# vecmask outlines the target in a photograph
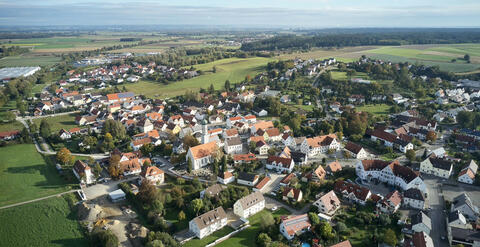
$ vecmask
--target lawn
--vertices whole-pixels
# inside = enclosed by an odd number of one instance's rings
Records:
[[[17,121],[12,121],[14,122],[5,123],[1,123],[0,126],[0,132],[10,131],[17,130],[22,130],[24,126],[19,122]]]
[[[248,218],[251,226],[248,228],[240,232],[228,239],[215,246],[221,247],[240,246],[257,246],[256,241],[257,236],[260,232],[262,216],[271,212],[264,210]],[[291,215],[288,211],[282,208],[272,213],[274,217],[278,216],[287,215]]]
[[[53,117],[39,118],[34,120],[35,124],[39,127],[42,120],[45,119],[50,125],[51,130],[55,133],[63,129],[69,130],[70,129],[78,126],[75,122],[75,118],[78,114],[72,113],[70,114],[57,116]]]
[[[216,231],[210,235],[205,237],[201,239],[196,238],[186,242],[183,246],[184,247],[196,247],[205,246],[208,244],[213,242],[217,239],[224,236],[229,233],[235,230],[228,226],[226,226],[221,229],[217,231]]]
[[[346,72],[338,71],[331,71],[330,74],[331,72],[332,79],[337,80],[344,81],[348,81],[349,79]],[[368,75],[366,73],[362,72],[356,72],[355,74],[350,77],[353,78],[358,78],[369,79]]]
[[[0,230],[0,239],[2,239],[2,246],[88,246],[88,242],[84,237],[80,226],[70,208],[66,200],[62,197],[56,197],[41,201],[16,207],[0,210],[0,222],[4,222]]]
[[[148,97],[159,98],[173,97],[184,94],[188,90],[198,91],[201,88],[208,88],[212,83],[217,90],[223,87],[226,80],[230,80],[231,83],[237,83],[243,80],[247,74],[253,77],[263,69],[269,61],[273,59],[258,57],[253,57],[251,58],[235,58],[223,59],[208,63],[194,66],[197,70],[201,70],[205,72],[205,74],[194,78],[181,81],[173,82],[167,85],[154,82],[144,81],[140,81],[137,83],[125,85],[128,90],[138,94],[142,94]],[[211,72],[214,65],[218,71],[215,73]]]
[[[38,198],[66,191],[70,189],[68,183],[57,172],[53,164],[47,163],[47,159],[37,152],[33,144],[19,144],[2,147],[0,149],[0,206],[7,205],[20,202]]]
[[[389,113],[390,106],[385,104],[369,104],[371,105],[367,105],[356,107],[356,111],[359,112],[367,112],[372,114],[375,115],[381,116],[388,115]]]

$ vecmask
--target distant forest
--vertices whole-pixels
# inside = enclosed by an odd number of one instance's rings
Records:
[[[342,30],[336,32],[314,31],[307,32],[305,35],[282,35],[257,41],[242,44],[241,50],[248,51],[267,51],[291,49],[309,49],[315,47],[342,47],[353,46],[376,45],[397,45],[420,44],[441,44],[464,43],[476,43],[480,42],[480,29],[401,29],[397,30],[393,29],[377,30],[372,30],[368,29],[364,32],[360,29],[355,31],[351,30],[350,32]]]

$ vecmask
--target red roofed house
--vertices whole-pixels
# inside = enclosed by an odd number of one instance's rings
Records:
[[[221,173],[217,175],[217,181],[220,183],[224,184],[228,184],[236,180],[235,179],[235,178],[231,172],[227,171],[223,172],[221,172]]]
[[[283,194],[283,200],[288,201],[299,202],[302,200],[303,196],[303,194],[301,190],[296,188],[288,187],[284,187]]]
[[[0,132],[0,139],[3,140],[12,140],[16,138],[16,137],[20,135],[20,132],[18,131],[8,131],[4,132]]]
[[[90,184],[92,184],[94,181],[95,183],[95,177],[91,170],[91,169],[87,164],[80,160],[77,160],[74,165],[72,170],[73,170],[74,175],[79,179],[81,183]]]
[[[371,196],[372,194],[369,189],[366,188],[361,186],[343,181],[339,180],[341,181],[337,181],[334,185],[334,191],[342,195],[343,198],[355,203],[362,204],[360,205],[365,205],[367,201]]]
[[[344,241],[331,246],[329,247],[352,247],[352,246],[349,240],[346,240]]]
[[[286,172],[291,173],[294,167],[294,163],[293,159],[289,158],[285,158],[277,156],[269,156],[267,160],[266,167],[268,169],[273,169],[280,172]]]
[[[331,216],[341,207],[340,201],[336,195],[333,190],[332,190],[319,198],[318,200],[313,203],[313,205],[317,207],[320,213],[322,213]]]
[[[382,200],[378,201],[377,205],[377,209],[384,213],[394,213],[399,209],[401,204],[402,198],[400,194],[396,189],[395,191],[391,192],[385,196]]]
[[[265,188],[266,185],[270,183],[271,180],[269,176],[265,177],[258,183],[257,184],[253,189],[253,191],[260,191],[264,188]]]
[[[364,148],[359,145],[356,144],[351,142],[348,142],[345,146],[345,152],[349,153],[350,154],[352,158],[359,159],[366,159],[368,156],[368,154]]]
[[[236,117],[232,117],[227,119],[226,123],[228,128],[232,128],[236,122],[242,121],[243,119],[243,117],[242,116],[238,116]]]
[[[327,163],[326,170],[325,168],[327,174],[331,174],[331,175],[337,172],[342,170],[341,164],[337,161],[333,161],[335,162],[332,162],[328,164]]]
[[[311,224],[309,220],[309,218],[307,214],[302,214],[304,215],[290,216],[283,219],[280,225],[280,231],[284,237],[291,241],[296,235],[299,235],[305,232],[310,230]]]
[[[164,171],[155,166],[149,166],[146,168],[144,168],[140,174],[142,181],[145,180],[146,180],[154,184],[160,184],[164,183]]]
[[[247,154],[237,154],[233,155],[233,159],[235,164],[249,163],[257,160],[255,154],[249,153]]]

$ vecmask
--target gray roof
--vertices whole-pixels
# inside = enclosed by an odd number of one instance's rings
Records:
[[[449,161],[437,158],[429,158],[430,161],[433,167],[444,170],[450,170],[452,166],[452,163]]]
[[[197,225],[198,229],[203,229],[222,220],[227,218],[227,216],[223,208],[222,207],[218,207],[199,216],[191,220]]]
[[[257,192],[252,193],[238,200],[242,206],[242,207],[244,210],[249,208],[259,203],[260,202],[265,200],[262,193],[257,191]]]
[[[240,137],[235,137],[231,138],[226,141],[228,146],[242,145],[242,141],[241,141]]]
[[[238,179],[252,182],[254,181],[257,175],[255,174],[248,173],[244,172],[240,172],[238,175]]]
[[[452,210],[453,210],[465,204],[469,207],[477,214],[479,213],[479,210],[477,206],[473,205],[473,204],[471,200],[466,193],[463,193],[453,199],[453,203]]]
[[[412,216],[411,218],[411,222],[412,226],[414,225],[423,223],[424,224],[430,229],[432,229],[431,223],[431,219],[425,214],[421,211],[419,213]]]
[[[408,198],[422,201],[426,201],[425,200],[423,193],[419,190],[414,188],[411,188],[404,192],[404,198]]]
[[[459,240],[466,240],[470,242],[476,241],[480,241],[480,231],[476,231],[474,230],[451,227],[452,238]]]
[[[210,196],[215,196],[219,195],[219,193],[223,190],[224,190],[225,187],[224,187],[219,184],[215,184],[215,185],[210,186],[205,189],[205,194],[208,194]]]

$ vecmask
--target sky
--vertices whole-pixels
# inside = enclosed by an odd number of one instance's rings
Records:
[[[52,0],[0,0],[0,26],[84,25],[171,25],[194,26],[261,27],[330,28],[357,27],[480,27],[480,0],[474,0],[234,0],[172,0],[168,1],[160,0]]]

